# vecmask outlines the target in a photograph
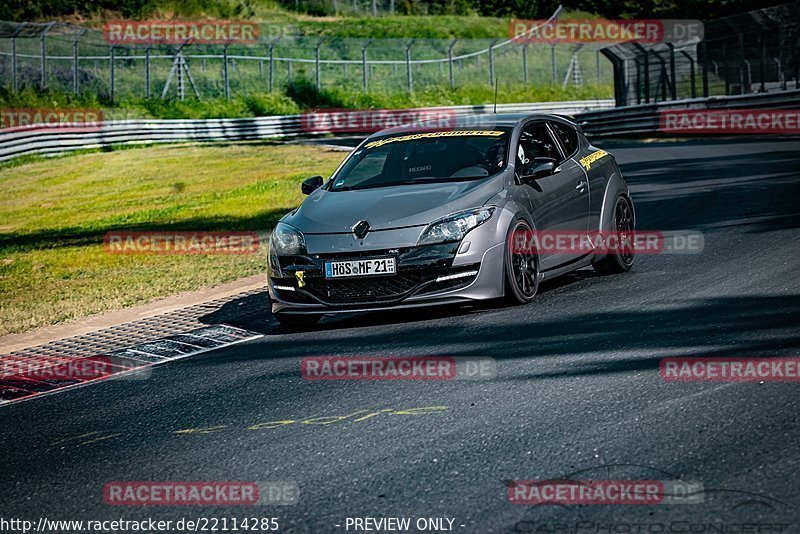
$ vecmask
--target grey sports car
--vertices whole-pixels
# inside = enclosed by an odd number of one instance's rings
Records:
[[[541,281],[590,265],[605,273],[629,271],[635,258],[631,247],[571,249],[567,252],[512,244],[538,232],[632,233],[636,222],[629,189],[613,156],[589,143],[578,124],[557,115],[481,115],[480,127],[430,128],[412,131],[403,128],[380,131],[366,139],[345,159],[326,182],[319,175],[304,181],[301,189],[309,198],[279,221],[270,238],[268,276],[272,310],[278,321],[285,324],[314,324],[324,314],[455,303],[506,297],[513,302],[526,303],[533,299]]]

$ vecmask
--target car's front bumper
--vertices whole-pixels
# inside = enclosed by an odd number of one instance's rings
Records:
[[[363,251],[359,253],[339,253],[280,258],[280,270],[270,268],[269,289],[273,312],[308,314],[325,313],[347,313],[464,302],[502,297],[504,289],[502,272],[504,248],[502,242],[481,250],[473,247],[459,254],[460,243],[442,245]],[[393,275],[356,278],[325,279],[324,274],[324,261],[388,256],[397,258],[397,272]],[[296,276],[296,271],[303,271],[301,283]]]

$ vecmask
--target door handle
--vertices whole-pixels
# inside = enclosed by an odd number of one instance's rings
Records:
[[[575,189],[582,192],[586,188],[587,184],[585,181],[581,181],[576,185]]]

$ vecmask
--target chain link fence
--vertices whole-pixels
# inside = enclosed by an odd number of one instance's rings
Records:
[[[761,93],[800,88],[800,4],[792,3],[714,20],[706,23],[704,38],[676,45],[668,43],[650,44],[625,43],[607,47],[600,51],[612,62],[615,88],[615,99],[618,106],[699,97]]]
[[[613,81],[611,66],[597,45],[567,44],[525,44],[506,39],[368,39],[319,37],[283,34],[274,36],[274,31],[261,31],[257,44],[108,45],[101,31],[61,23],[41,24],[0,22],[0,73],[8,89],[19,91],[27,87],[44,88],[75,94],[92,93],[111,101],[129,97],[196,98],[215,98],[278,91],[303,82],[319,89],[338,87],[349,90],[395,92],[430,88],[493,87],[496,80],[501,86],[609,84]]]

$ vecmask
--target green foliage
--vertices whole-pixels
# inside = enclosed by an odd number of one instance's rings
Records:
[[[106,120],[126,118],[192,119],[228,118],[298,114],[305,110],[324,108],[368,109],[490,104],[494,98],[494,90],[487,86],[475,86],[457,87],[454,91],[445,86],[431,86],[409,93],[400,88],[396,91],[375,89],[367,92],[341,87],[324,88],[319,92],[311,81],[300,78],[280,92],[271,93],[253,93],[244,97],[236,97],[229,100],[222,98],[175,100],[132,98],[121,99],[112,106],[89,94],[76,97],[55,92],[41,92],[29,88],[17,94],[0,88],[0,108],[40,108],[51,109],[74,108],[102,108]],[[501,83],[498,92],[498,103],[533,102],[609,98],[614,94],[612,85],[591,85],[563,88],[555,85],[505,85]]]

